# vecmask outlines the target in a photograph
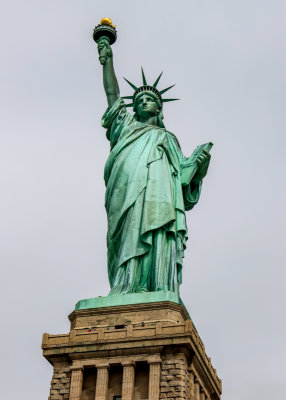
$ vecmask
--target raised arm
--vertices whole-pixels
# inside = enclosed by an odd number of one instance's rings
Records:
[[[98,44],[98,51],[100,56],[99,58],[100,62],[103,66],[103,82],[105,91],[107,98],[108,106],[111,107],[117,100],[120,96],[119,88],[113,65],[113,56],[111,48],[108,39],[102,37]]]

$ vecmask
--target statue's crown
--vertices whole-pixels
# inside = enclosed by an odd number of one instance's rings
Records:
[[[126,106],[129,107],[133,107],[135,102],[136,97],[143,92],[152,92],[158,99],[161,105],[162,106],[164,102],[174,101],[180,99],[172,98],[164,99],[162,98],[162,94],[163,94],[170,89],[176,85],[172,85],[160,91],[157,89],[157,85],[161,77],[163,72],[162,71],[156,80],[153,85],[151,85],[147,84],[146,78],[142,67],[141,66],[142,76],[143,86],[137,87],[135,85],[125,78],[124,78],[127,83],[134,89],[134,94],[131,96],[125,96],[122,98],[132,100],[132,103],[127,104]]]

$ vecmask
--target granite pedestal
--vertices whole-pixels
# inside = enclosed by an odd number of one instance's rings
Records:
[[[78,302],[76,308],[69,316],[71,327],[69,333],[57,335],[44,334],[42,343],[43,355],[52,364],[54,369],[49,400],[140,400],[174,399],[179,400],[220,400],[222,385],[193,323],[180,299],[167,294],[153,296],[147,293],[145,299],[149,297],[149,302],[142,303],[142,296],[130,295],[123,296],[121,305],[110,296],[103,298],[91,299]]]

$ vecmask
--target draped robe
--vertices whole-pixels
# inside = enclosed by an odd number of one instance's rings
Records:
[[[102,119],[102,126],[107,128],[107,137],[110,142],[111,150],[105,166],[104,175],[106,186],[105,204],[108,220],[107,246],[108,250],[108,273],[111,289],[110,294],[119,294],[150,291],[167,291],[178,292],[182,277],[182,260],[188,236],[186,223],[185,210],[190,210],[197,202],[200,195],[201,183],[194,184],[188,177],[193,175],[192,171],[196,161],[183,156],[177,138],[165,129],[139,122],[127,111],[123,100],[119,98],[112,107],[107,109]]]

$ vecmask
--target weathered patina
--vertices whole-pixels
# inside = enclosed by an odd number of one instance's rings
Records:
[[[142,69],[143,86],[138,87],[127,81],[134,90],[134,95],[125,97],[132,100],[134,115],[128,113],[124,100],[120,96],[119,88],[113,65],[113,57],[109,38],[103,35],[97,39],[100,62],[103,66],[103,81],[108,103],[108,107],[102,119],[102,126],[107,129],[107,138],[110,142],[111,150],[105,168],[106,197],[105,202],[108,220],[107,246],[108,250],[108,271],[111,288],[110,294],[118,294],[137,293],[149,291],[169,291],[178,293],[182,277],[182,261],[188,236],[185,211],[192,209],[199,199],[202,180],[206,175],[210,159],[211,143],[199,146],[190,157],[184,157],[178,141],[174,134],[168,131],[163,124],[163,102],[175,99],[162,99],[162,94],[170,88],[159,91],[157,87],[160,76],[153,85],[148,85]]]

